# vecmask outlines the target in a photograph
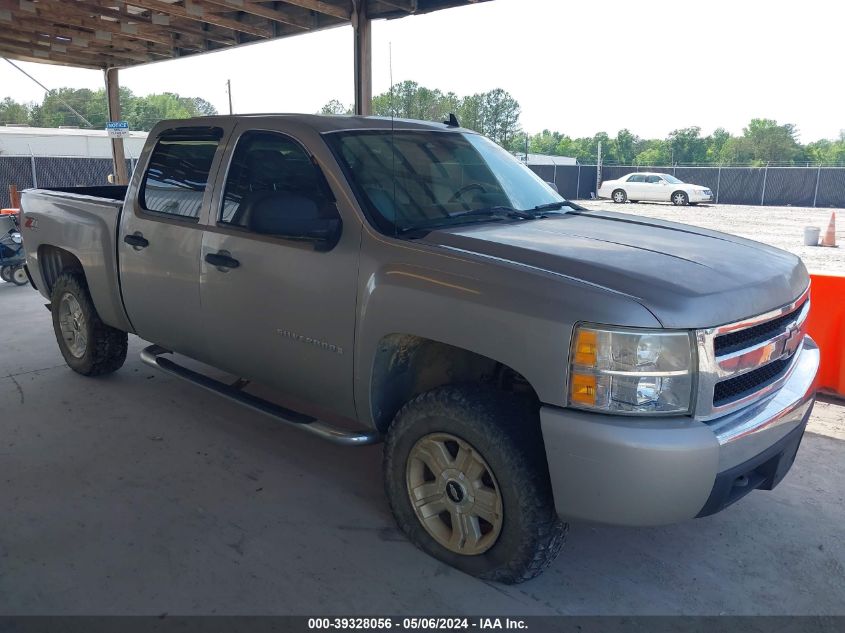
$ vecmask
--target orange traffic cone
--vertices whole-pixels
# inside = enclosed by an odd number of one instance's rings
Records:
[[[827,229],[823,239],[821,245],[827,247],[836,247],[835,238],[835,212],[833,212]]]

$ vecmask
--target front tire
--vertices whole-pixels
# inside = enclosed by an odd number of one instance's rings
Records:
[[[674,206],[687,206],[689,203],[689,199],[687,193],[683,191],[677,191],[672,194],[671,200]]]
[[[620,204],[626,202],[627,198],[626,192],[621,189],[617,189],[612,192],[611,197],[614,203]]]
[[[86,376],[97,376],[114,372],[124,364],[127,355],[128,339],[127,333],[108,326],[102,322],[93,305],[84,276],[79,273],[63,272],[54,284],[51,295],[51,307],[54,330],[60,350],[68,366],[76,372]]]
[[[567,528],[556,515],[537,413],[527,403],[505,393],[475,385],[441,387],[418,396],[401,408],[388,432],[384,455],[384,475],[388,501],[398,524],[412,542],[433,557],[474,576],[510,584],[525,581],[538,575],[555,560],[562,546]]]

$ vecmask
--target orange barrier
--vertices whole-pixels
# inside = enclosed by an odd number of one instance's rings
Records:
[[[808,319],[808,332],[819,345],[821,352],[821,365],[818,377],[820,390],[832,392],[845,398],[845,276],[814,275],[811,278],[811,309]]]
[[[4,209],[0,209],[0,215],[16,215],[20,212],[18,208],[2,208]]]

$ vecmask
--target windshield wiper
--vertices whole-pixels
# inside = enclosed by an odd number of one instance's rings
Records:
[[[494,206],[489,207],[462,211],[450,214],[446,216],[423,221],[401,229],[400,228],[399,233],[405,233],[432,228],[441,228],[455,225],[464,219],[477,218],[512,219],[533,219],[537,216],[531,213],[506,206]]]

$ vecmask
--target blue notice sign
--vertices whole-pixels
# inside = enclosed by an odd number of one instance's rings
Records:
[[[128,136],[129,130],[129,126],[127,121],[110,121],[106,123],[106,130],[110,138],[122,138]]]

